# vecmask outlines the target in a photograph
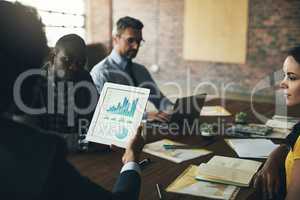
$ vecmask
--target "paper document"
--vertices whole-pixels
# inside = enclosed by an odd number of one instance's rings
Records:
[[[226,139],[227,144],[237,153],[239,157],[246,158],[267,158],[271,152],[279,146],[280,145],[273,144],[270,140],[264,139]]]
[[[286,116],[279,115],[275,115],[271,118],[277,120],[281,120],[290,122],[297,123],[299,122],[300,118],[296,117]]]
[[[267,126],[275,128],[288,129],[292,129],[293,127],[296,123],[285,121],[273,119],[269,120],[266,123]]]
[[[227,128],[225,132],[225,135],[232,137],[245,138],[259,138],[276,139],[285,139],[288,135],[290,132],[290,130],[288,129],[272,128],[272,131],[266,135],[249,134],[245,134],[237,132],[232,131],[232,130],[231,126],[230,128]]]
[[[93,142],[105,144],[113,144],[121,147],[125,147],[129,139],[136,134],[137,129],[141,122],[144,111],[146,106],[150,91],[149,89],[128,86],[110,83],[105,83],[98,103],[89,128],[86,139]]]
[[[209,181],[219,183],[233,185],[243,187],[249,187],[250,183],[253,176],[259,168],[262,162],[260,162],[249,160],[233,158],[220,156],[214,156],[209,162],[200,164],[198,169],[198,173],[196,177],[199,180]]]
[[[265,136],[253,135],[249,136],[251,137],[258,138],[262,138],[277,139],[284,139],[289,135],[290,131],[289,129],[283,129],[277,128],[273,128],[272,132],[269,134]]]
[[[232,186],[223,184],[213,183],[202,181],[197,181],[195,178],[196,174],[197,176],[198,167],[194,165],[190,165],[179,177],[169,185],[166,189],[167,192],[172,192],[176,193],[187,194],[195,196],[199,196],[208,198],[217,199],[233,200],[236,196],[239,190],[239,188],[235,186]]]
[[[283,129],[287,129],[291,130],[293,127],[293,126],[299,122],[299,118],[283,116],[278,115],[274,115],[271,119],[266,122],[266,125],[270,127]]]
[[[258,170],[262,163],[258,161],[254,161],[252,160],[235,158],[231,157],[219,156],[215,156],[209,160],[208,164],[213,165],[215,165],[223,167],[232,168],[242,170],[250,171],[254,173]]]
[[[145,145],[143,151],[150,154],[178,163],[188,160],[192,159],[212,153],[213,152],[203,149],[166,149],[165,150],[164,145],[183,145],[182,143],[178,143],[171,140],[165,139]]]
[[[224,108],[225,107],[217,106],[204,106],[201,111],[200,116],[231,116],[231,113]]]

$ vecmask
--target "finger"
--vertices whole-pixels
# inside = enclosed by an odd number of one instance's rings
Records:
[[[135,135],[132,136],[130,143],[134,143],[136,141],[141,139],[142,137],[143,127],[144,126],[140,125],[137,130]]]
[[[138,128],[136,133],[129,143],[128,148],[139,149],[143,147],[145,142],[145,140],[142,134],[143,134],[144,126],[142,125],[141,124]]]
[[[141,136],[143,131],[144,127],[143,125],[140,125],[137,130],[136,136]]]
[[[153,119],[153,121],[165,122],[163,119],[156,115]]]
[[[162,116],[163,116],[167,119],[170,119],[171,118],[171,114],[163,112],[160,112]]]
[[[162,116],[164,115],[160,116],[161,118],[162,119],[167,122],[168,121],[171,119],[167,116]]]
[[[155,120],[156,112],[147,112],[147,121],[154,121]]]
[[[170,114],[163,112],[159,112],[159,115],[163,116],[163,117],[168,119],[172,116]]]
[[[151,122],[155,120],[155,117],[153,117],[148,115],[147,120],[147,122]]]
[[[156,119],[162,122],[167,122],[169,119],[166,117],[162,115],[158,114],[156,115]]]

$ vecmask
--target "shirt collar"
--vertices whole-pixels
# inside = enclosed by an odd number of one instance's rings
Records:
[[[120,69],[124,70],[128,62],[128,60],[127,59],[120,56],[115,49],[113,49],[109,56],[118,66],[119,68],[120,66]]]

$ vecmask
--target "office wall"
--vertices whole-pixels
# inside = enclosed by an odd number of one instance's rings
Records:
[[[110,20],[109,20],[111,15],[110,0],[86,0],[86,31],[87,29],[86,36],[87,42],[88,44],[101,42],[103,44],[108,48],[111,45],[109,45],[111,37],[111,25]]]
[[[142,47],[136,60],[144,64],[151,69],[151,65],[156,64],[160,67],[158,72],[153,74],[154,78],[162,84],[169,80],[173,80],[180,84],[187,89],[193,89],[200,83],[205,81],[213,83],[219,88],[225,85],[232,85],[226,90],[230,91],[244,93],[250,93],[257,82],[267,76],[272,72],[280,69],[287,49],[297,44],[300,44],[300,1],[296,0],[249,0],[249,19],[247,45],[247,56],[245,64],[236,64],[220,63],[200,61],[188,61],[183,59],[184,0],[113,0],[113,21],[122,16],[129,15],[140,19],[145,23],[144,34],[146,44]],[[100,20],[108,19],[106,15],[102,16],[99,13],[98,17],[89,20],[93,20],[92,24]],[[91,42],[101,42],[106,38],[97,38]],[[105,29],[105,26],[97,26],[99,33]],[[96,34],[96,30],[92,34]],[[190,81],[186,80],[190,77]]]

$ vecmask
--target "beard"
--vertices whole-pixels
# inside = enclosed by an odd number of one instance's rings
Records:
[[[128,59],[132,59],[136,57],[138,51],[136,50],[130,50],[126,52],[126,56]]]

